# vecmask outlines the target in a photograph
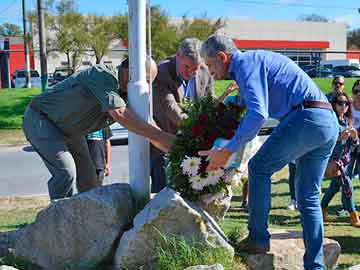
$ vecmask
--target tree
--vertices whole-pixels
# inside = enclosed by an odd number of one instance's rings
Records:
[[[151,24],[152,42],[152,46],[154,57],[157,60],[163,59],[171,55],[176,53],[179,44],[185,37],[195,37],[201,40],[205,40],[209,36],[225,25],[222,19],[213,20],[207,19],[206,14],[199,18],[195,18],[191,20],[184,16],[180,22],[176,23],[172,23],[166,13],[158,6],[151,6]]]
[[[0,26],[0,36],[8,36],[12,37],[17,36],[21,36],[23,35],[22,30],[19,26],[14,24],[9,23],[5,23],[1,25]]]
[[[305,15],[301,16],[300,20],[303,21],[322,22],[329,22],[331,21],[327,18],[323,16],[315,14],[311,14],[309,15]]]
[[[55,39],[53,39],[52,47],[58,51],[66,54],[68,66],[68,74],[76,70],[77,70],[80,59],[87,47],[86,23],[84,18],[79,12],[71,11],[57,16],[55,22],[54,20],[53,29],[55,32]]]
[[[127,39],[127,16],[118,16],[108,17],[92,15],[87,17],[87,46],[94,52],[96,59],[96,64],[101,63],[102,58],[108,51],[112,42],[117,39]]]
[[[347,35],[347,43],[349,48],[351,48],[360,49],[360,28],[358,28],[348,32]]]
[[[225,26],[225,22],[220,18],[214,21],[211,20],[207,18],[206,14],[202,16],[203,17],[192,19],[194,20],[190,20],[185,16],[183,16],[182,23],[180,26],[180,29],[182,33],[182,38],[191,37],[195,37],[201,40],[205,40],[211,35],[215,33],[216,31]]]
[[[152,49],[152,53],[155,60],[165,59],[167,57],[175,53],[177,49],[178,44],[181,38],[178,34],[178,29],[175,25],[170,23],[169,18],[165,12],[158,6],[151,6],[151,27]]]

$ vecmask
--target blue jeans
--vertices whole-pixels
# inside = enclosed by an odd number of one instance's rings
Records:
[[[305,247],[304,266],[306,270],[324,270],[323,257],[323,224],[320,203],[320,193],[321,183],[327,163],[337,139],[339,127],[335,113],[327,109],[309,108],[305,109],[300,108],[291,112],[285,117],[253,158],[249,161],[249,221],[248,226],[250,242],[256,245],[263,246],[269,244],[270,236],[268,230],[268,217],[271,206],[271,177],[273,173],[281,169],[292,160],[296,160],[296,170],[295,185],[296,197],[300,213]]]

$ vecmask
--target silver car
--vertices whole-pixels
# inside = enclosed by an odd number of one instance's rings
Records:
[[[112,143],[123,142],[127,142],[128,136],[128,130],[120,124],[118,122],[114,122],[110,127],[111,130],[113,135],[110,139],[110,140]]]
[[[12,84],[13,87],[16,88],[22,88],[26,87],[26,70],[22,69],[16,71],[13,77]],[[31,86],[32,87],[37,88],[41,87],[41,79],[39,74],[38,71],[34,70],[30,70]]]

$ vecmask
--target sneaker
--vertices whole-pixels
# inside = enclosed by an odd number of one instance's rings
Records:
[[[337,216],[347,216],[349,214],[348,211],[342,208],[342,209],[336,211]]]
[[[297,209],[297,204],[296,200],[293,200],[293,199],[289,202],[288,207],[288,209],[294,211]]]

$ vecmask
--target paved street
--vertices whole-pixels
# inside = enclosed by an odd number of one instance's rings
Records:
[[[0,147],[0,166],[1,170],[0,179],[0,196],[17,196],[26,195],[47,194],[47,180],[49,179],[50,175],[40,158],[29,146],[14,147]],[[116,146],[112,146],[112,167],[111,176],[105,178],[105,184],[117,182],[126,182],[128,178],[128,145],[118,145]]]

